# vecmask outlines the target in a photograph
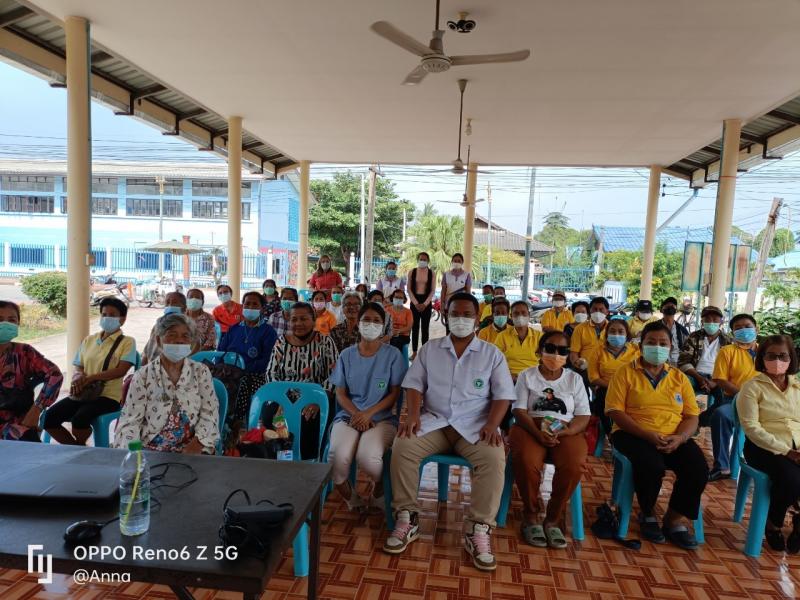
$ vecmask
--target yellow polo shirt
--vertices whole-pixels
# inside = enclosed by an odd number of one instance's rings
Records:
[[[506,330],[511,326],[507,325],[502,331],[497,329],[494,324],[490,324],[489,326],[482,328],[478,334],[479,339],[494,344],[496,339],[499,334]]]
[[[653,431],[666,435],[674,434],[684,416],[698,416],[699,412],[694,392],[687,376],[678,369],[665,365],[665,373],[654,389],[652,384],[641,363],[640,358],[621,367],[611,379],[605,401],[605,413],[613,417],[612,412],[616,410],[623,412],[633,419],[639,426],[648,431]],[[615,424],[612,431],[616,431],[620,428]]]
[[[587,321],[578,325],[574,330],[570,340],[570,350],[578,353],[581,358],[585,358],[594,350],[602,347],[605,342],[606,334],[605,334],[608,321],[606,319],[605,325],[598,335],[594,325],[591,321]]]
[[[644,327],[649,324],[655,322],[659,320],[659,318],[653,315],[649,320],[645,321],[641,321],[635,314],[628,322],[631,335],[632,338],[639,338]]]
[[[505,330],[497,335],[494,343],[501,351],[505,356],[511,373],[514,377],[526,369],[538,365],[539,363],[536,353],[542,333],[530,327],[524,340],[520,342],[516,329],[512,326],[508,326]]]
[[[586,358],[589,364],[588,371],[589,381],[593,382],[602,378],[609,383],[614,374],[623,366],[640,357],[640,351],[638,345],[628,342],[619,356],[615,357],[608,349],[605,345],[592,351]]]
[[[570,323],[574,323],[574,317],[572,313],[569,309],[565,308],[559,313],[556,313],[555,307],[544,312],[541,318],[541,326],[544,328],[551,328],[559,331],[563,331],[565,326]]]
[[[492,316],[492,306],[491,302],[487,303],[482,301],[479,306],[480,321],[482,322],[485,319]]]
[[[720,348],[719,352],[716,359],[712,375],[712,379],[726,380],[733,384],[740,389],[744,383],[756,376],[757,372],[754,365],[754,359],[748,350],[735,343],[732,343]]]
[[[78,352],[73,361],[73,365],[81,367],[86,375],[91,375],[103,372],[103,365],[108,354],[116,339],[124,334],[119,330],[105,339],[101,339],[102,332],[87,336],[82,342]],[[126,336],[115,350],[109,363],[109,370],[116,368],[120,362],[127,362],[134,366],[136,362],[136,352],[135,341],[132,337]],[[106,381],[101,396],[120,402],[121,401],[123,376],[116,379]]]
[[[796,375],[789,375],[787,390],[781,391],[766,374],[759,373],[743,385],[737,397],[736,408],[745,435],[756,445],[776,455],[784,455],[793,448],[800,448],[800,381]]]

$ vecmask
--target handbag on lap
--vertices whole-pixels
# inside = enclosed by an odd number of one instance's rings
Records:
[[[85,386],[79,394],[72,396],[72,399],[78,402],[92,402],[100,398],[105,386],[105,381],[95,381]],[[121,335],[114,342],[105,359],[102,367],[101,372],[108,370],[112,356],[123,340],[125,336]]]

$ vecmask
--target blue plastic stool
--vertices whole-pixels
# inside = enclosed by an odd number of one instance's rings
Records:
[[[243,357],[237,353],[231,351],[227,352],[219,351],[200,351],[190,356],[189,358],[200,363],[206,360],[216,363],[220,358],[227,364],[234,365],[241,369],[245,369],[245,363]]]
[[[613,452],[614,470],[612,484],[612,499],[619,509],[619,529],[617,534],[621,538],[625,538],[628,533],[628,528],[631,515],[634,493],[633,468],[629,459],[614,448]],[[702,504],[698,514],[698,519],[693,521],[694,531],[697,543],[705,543],[702,510]]]
[[[253,396],[250,409],[248,429],[257,428],[263,405],[268,402],[275,402],[281,406],[289,430],[293,435],[293,457],[294,461],[300,461],[301,411],[308,405],[318,405],[320,413],[319,441],[320,447],[317,451],[319,453],[326,428],[329,409],[328,396],[319,384],[295,382],[272,382],[260,387]],[[309,530],[308,525],[304,523],[301,527],[293,543],[294,573],[298,577],[307,577],[309,570]],[[290,390],[297,390],[300,394],[300,398],[295,402],[290,401],[286,394]]]
[[[753,496],[746,540],[744,550],[745,555],[757,558],[761,555],[762,546],[771,498],[771,482],[767,474],[748,465],[744,459],[743,454],[745,435],[738,418],[734,403],[734,415],[735,423],[733,456],[737,457],[741,468],[738,479],[733,518],[734,522],[741,523],[751,483],[753,487]]]
[[[223,437],[225,430],[225,423],[228,405],[228,395],[227,390],[222,382],[218,379],[214,378],[213,383],[214,390],[218,400],[219,410],[219,416],[218,427],[220,435],[217,445],[217,454],[222,455],[223,451]]]

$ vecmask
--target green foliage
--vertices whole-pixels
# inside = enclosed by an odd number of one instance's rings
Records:
[[[349,172],[335,174],[332,180],[315,180],[309,185],[318,202],[311,208],[309,219],[310,238],[309,243],[321,253],[331,255],[336,266],[347,265],[351,251],[357,251],[359,247],[361,180],[360,175]],[[414,217],[414,206],[406,200],[399,200],[390,181],[379,177],[376,181],[376,204],[374,224],[374,256],[396,256],[398,244],[402,241],[403,211],[405,207],[408,222]]]
[[[763,293],[763,299],[773,299],[773,307],[777,306],[778,301],[782,301],[787,307],[794,301],[800,298],[800,270],[796,269],[791,269],[784,273],[780,274],[772,272],[769,276],[768,281]]]
[[[763,311],[756,312],[755,315],[759,328],[760,335],[764,336],[781,334],[788,335],[792,338],[796,346],[800,348],[800,309],[793,309],[784,307]]]
[[[408,238],[405,247],[405,257],[401,266],[404,271],[416,266],[418,252],[427,252],[430,257],[430,267],[439,276],[450,268],[452,254],[463,252],[464,224],[463,218],[449,215],[427,214],[419,219],[408,231]]]
[[[793,232],[786,228],[776,229],[772,245],[769,251],[769,257],[772,258],[784,254],[793,250],[795,245],[795,238]],[[762,229],[757,235],[753,243],[754,248],[758,251],[760,248],[765,235],[765,229]]]
[[[732,236],[738,237],[743,243],[748,244],[753,244],[754,236],[750,233],[743,229],[733,224],[732,229]],[[758,251],[758,245],[754,248]]]
[[[554,267],[586,267],[591,266],[592,249],[587,245],[592,234],[590,230],[580,231],[569,227],[569,220],[565,215],[559,212],[551,212],[543,218],[544,228],[534,236],[535,239],[554,248],[555,252],[552,258]]]
[[[603,268],[598,277],[597,284],[600,288],[606,281],[613,280],[620,281],[626,284],[629,302],[634,302],[639,299],[642,271],[642,252],[626,251],[616,251],[605,254]],[[669,296],[679,297],[683,258],[682,252],[667,252],[665,244],[659,244],[656,249],[654,260],[652,292],[652,299],[657,303]]]
[[[22,290],[24,294],[46,306],[54,314],[61,317],[66,317],[67,293],[67,277],[66,273],[60,272],[44,272],[25,277],[22,281]]]

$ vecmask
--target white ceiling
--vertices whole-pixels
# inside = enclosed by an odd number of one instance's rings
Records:
[[[72,14],[89,17],[96,42],[222,115],[242,115],[246,129],[295,158],[322,162],[447,163],[455,158],[457,147],[458,91],[456,79],[469,78],[464,115],[473,118],[472,158],[481,164],[590,165],[617,166],[671,163],[720,137],[723,118],[754,118],[800,92],[799,0],[493,0],[442,0],[442,22],[455,17],[458,10],[468,10],[478,24],[473,34],[445,33],[444,43],[447,54],[479,54],[530,48],[533,56],[523,63],[461,67],[428,78],[417,88],[399,84],[418,59],[369,31],[370,23],[385,19],[427,44],[433,27],[434,0],[35,0],[34,5],[58,18]]]

